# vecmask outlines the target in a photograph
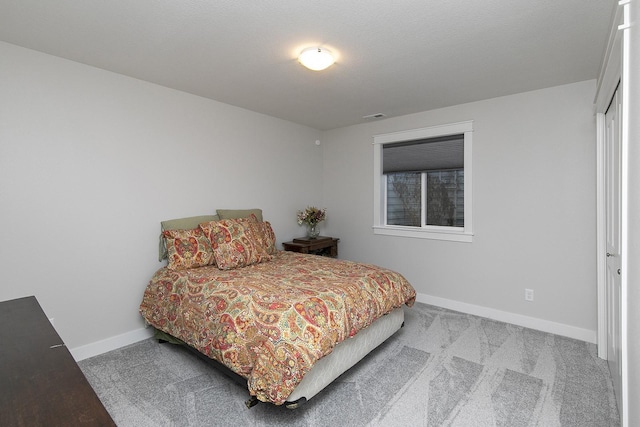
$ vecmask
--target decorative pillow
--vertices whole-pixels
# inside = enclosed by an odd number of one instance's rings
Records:
[[[259,222],[263,221],[262,209],[234,209],[236,210],[228,209],[217,209],[217,213],[220,219],[231,219],[244,218],[248,217],[252,214],[254,214]]]
[[[263,242],[262,234],[258,222],[254,217],[246,218],[229,219],[204,223],[200,224],[200,227],[209,240],[211,244],[216,263],[219,269],[226,270],[250,265],[270,260],[271,256],[267,252]]]
[[[262,229],[265,247],[268,254],[273,255],[277,253],[276,244],[276,238],[275,234],[271,225],[268,221],[264,221],[259,223]]]
[[[200,228],[189,230],[165,230],[162,234],[165,240],[168,254],[168,268],[174,270],[179,270],[204,266],[215,264],[215,257],[209,240],[204,234]]]
[[[246,218],[250,219],[249,223],[253,230],[255,236],[261,246],[269,253],[268,248],[267,239],[264,232],[263,221],[259,220],[253,212]]]
[[[218,220],[220,219],[218,215],[205,215],[201,216],[188,217],[163,221],[161,222],[161,233],[159,243],[159,257],[158,262],[168,258],[167,247],[165,239],[162,232],[166,230],[180,230],[199,229],[198,224],[205,222]]]

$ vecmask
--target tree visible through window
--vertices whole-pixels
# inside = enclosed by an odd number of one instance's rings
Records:
[[[437,226],[464,227],[464,169],[435,171],[423,172],[426,176],[425,213],[425,224]],[[420,227],[422,210],[422,173],[393,173],[387,175],[387,224],[396,225]]]
[[[427,176],[426,219],[426,225],[464,227],[464,169],[441,171],[433,171],[425,173]]]
[[[392,173],[387,176],[387,224],[420,227],[421,223],[421,204],[422,194],[420,173]]]

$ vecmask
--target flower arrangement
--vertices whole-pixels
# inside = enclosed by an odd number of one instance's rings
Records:
[[[321,209],[312,206],[305,209],[297,212],[297,219],[298,225],[305,224],[309,226],[315,226],[320,222],[326,220],[326,208]]]

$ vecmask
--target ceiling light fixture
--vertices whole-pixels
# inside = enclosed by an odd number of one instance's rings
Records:
[[[324,48],[318,47],[313,47],[302,50],[298,58],[299,62],[306,67],[312,70],[317,71],[324,70],[333,64],[336,61],[330,51]]]

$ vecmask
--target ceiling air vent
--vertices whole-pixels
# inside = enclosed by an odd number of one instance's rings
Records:
[[[376,113],[374,114],[363,116],[363,119],[371,120],[372,119],[380,119],[386,117],[386,115],[382,113]]]

